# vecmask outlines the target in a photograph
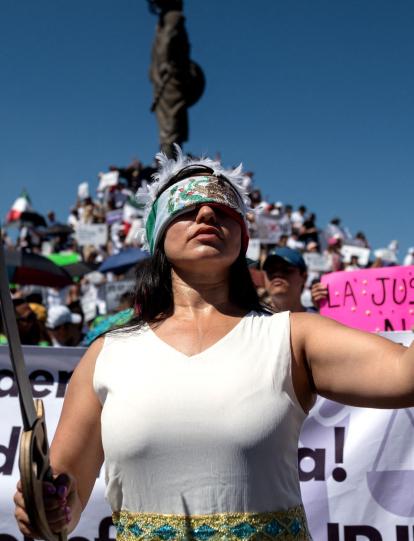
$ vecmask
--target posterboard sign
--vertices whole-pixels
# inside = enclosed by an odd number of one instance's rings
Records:
[[[89,186],[88,182],[83,182],[78,185],[78,197],[81,201],[87,199],[90,195],[89,190]]]
[[[247,258],[252,260],[253,261],[259,261],[260,256],[260,252],[261,246],[260,239],[250,238],[246,255]]]
[[[76,239],[79,246],[84,246],[88,245],[97,247],[106,245],[108,238],[108,226],[105,224],[78,224],[76,228]]]
[[[123,214],[123,209],[121,208],[122,209],[117,209],[110,211],[109,210],[106,214],[106,223],[109,225],[113,225],[111,224],[122,222]]]
[[[305,421],[300,437],[298,456],[299,475],[303,500],[314,541],[414,541],[414,408],[398,410],[382,410],[355,408],[320,398]],[[25,541],[16,526],[12,499],[18,477],[18,444],[22,428],[16,388],[6,345],[0,347],[0,541]],[[51,440],[57,424],[67,386],[73,370],[85,350],[81,348],[45,348],[24,346],[23,350],[34,396],[44,401],[49,438]],[[69,537],[70,541],[111,541],[115,539],[115,529],[111,523],[111,511],[104,498],[104,468],[102,468],[87,506],[77,527]],[[411,332],[388,333],[384,336],[409,346],[414,336]]]
[[[383,249],[379,249],[375,250],[374,255],[377,258],[381,259],[383,262],[392,263],[394,264],[397,263],[397,257],[395,251],[388,248],[381,248]]]
[[[344,259],[345,264],[351,262],[351,257],[355,256],[358,260],[357,262],[359,266],[364,267],[368,265],[369,261],[370,253],[370,249],[358,246],[344,244],[341,249],[341,253]]]
[[[309,252],[303,254],[304,259],[307,266],[308,271],[313,272],[329,272],[331,269],[331,259],[329,255],[317,253]]]
[[[321,306],[320,313],[351,327],[371,332],[409,330],[414,326],[414,266],[394,266],[349,272],[344,271],[323,275],[320,281],[328,285],[328,298]]]
[[[97,292],[97,288],[93,283],[89,283],[82,286],[82,293],[80,301],[83,314],[86,322],[90,322],[96,317],[97,313],[98,296]]]
[[[125,293],[133,291],[135,283],[134,280],[119,280],[121,281],[108,282],[105,284],[106,306],[107,312],[115,311],[119,306],[122,295]]]
[[[116,171],[110,171],[105,173],[101,173],[98,175],[99,179],[99,183],[97,189],[97,191],[103,191],[109,188],[118,184],[119,180],[119,171],[114,170]]]
[[[279,240],[282,233],[281,228],[279,221],[276,217],[262,214],[258,214],[256,217],[257,231],[257,235],[260,240],[262,244],[276,244]]]
[[[130,228],[125,239],[125,245],[140,246],[142,245],[143,221],[141,218],[134,218],[132,220]]]

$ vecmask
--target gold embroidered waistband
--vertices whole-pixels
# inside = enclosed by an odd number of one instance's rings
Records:
[[[174,515],[147,513],[134,513],[127,511],[113,512],[113,521],[117,531],[117,541],[242,541],[311,541],[303,506],[298,506],[288,510],[262,513],[229,513],[205,515]]]

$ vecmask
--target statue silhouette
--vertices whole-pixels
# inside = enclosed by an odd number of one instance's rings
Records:
[[[172,156],[174,143],[181,145],[188,140],[189,129],[188,124],[188,108],[199,100],[204,90],[205,84],[204,74],[199,66],[190,59],[190,45],[185,25],[182,0],[149,0],[150,11],[158,15],[158,20],[151,58],[150,77],[153,87],[153,101],[151,110],[155,112],[159,126],[160,142],[160,147],[167,155]]]

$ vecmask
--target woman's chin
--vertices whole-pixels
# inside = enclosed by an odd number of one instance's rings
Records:
[[[224,253],[216,246],[203,245],[192,251],[188,254],[182,254],[177,255],[177,259],[173,257],[169,260],[172,266],[190,272],[206,271],[206,269],[212,272],[216,272],[222,270],[224,271],[228,269],[236,259],[237,255],[233,257],[227,253]]]

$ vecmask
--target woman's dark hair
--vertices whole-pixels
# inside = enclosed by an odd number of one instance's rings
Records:
[[[136,281],[134,293],[134,305],[136,314],[128,323],[110,332],[119,332],[139,329],[146,324],[158,323],[166,319],[173,313],[174,305],[171,276],[171,265],[162,248],[157,248],[153,256],[140,263],[136,271]],[[229,297],[231,302],[238,307],[247,311],[253,311],[265,313],[270,313],[269,309],[261,303],[252,280],[245,256],[242,252],[230,267],[229,282]]]

